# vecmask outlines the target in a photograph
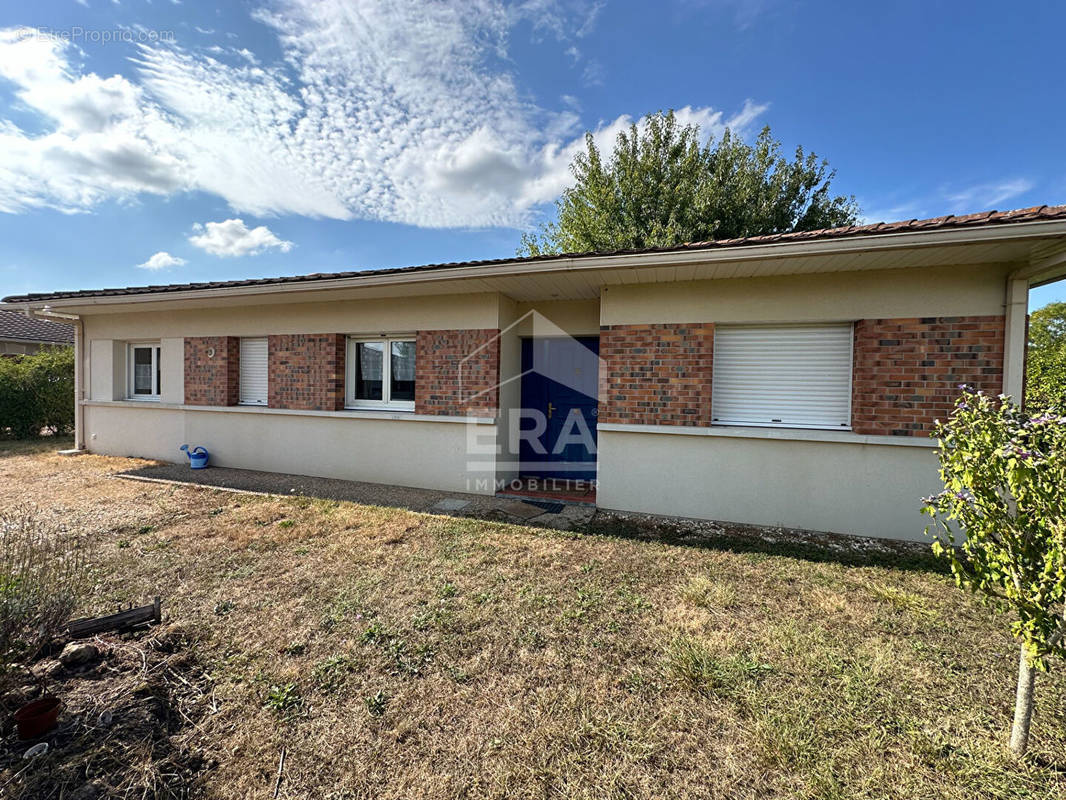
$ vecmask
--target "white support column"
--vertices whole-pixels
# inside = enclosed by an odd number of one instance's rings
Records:
[[[1011,277],[1007,279],[1005,310],[1006,308],[1003,377],[1003,392],[1020,404],[1024,397],[1024,366],[1027,347],[1026,337],[1027,329],[1029,279]]]
[[[74,421],[75,425],[74,438],[74,449],[81,450],[85,448],[84,427],[83,415],[84,411],[83,402],[85,395],[83,387],[85,382],[84,369],[84,333],[82,319],[73,321],[74,337]]]

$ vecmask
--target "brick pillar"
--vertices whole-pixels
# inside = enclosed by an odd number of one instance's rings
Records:
[[[1000,394],[1003,383],[1005,316],[939,317],[860,320],[855,327],[855,338],[852,407],[852,430],[857,433],[878,435],[923,436],[930,432],[936,419],[946,419],[954,406],[959,384],[969,384],[990,394]]]
[[[237,405],[239,399],[239,337],[210,336],[206,337],[184,337],[184,403],[190,405],[217,406]]]
[[[416,341],[416,413],[441,416],[496,415],[498,407],[498,389],[500,366],[500,342],[498,329],[419,330]]]
[[[601,378],[601,393],[598,416],[599,422],[653,425],[708,426],[711,422],[711,389],[714,331],[714,323],[667,323],[603,326],[600,335],[600,356],[603,360],[605,373]]]
[[[345,351],[346,337],[342,334],[285,334],[268,336],[268,407],[307,410],[339,410],[345,406]]]

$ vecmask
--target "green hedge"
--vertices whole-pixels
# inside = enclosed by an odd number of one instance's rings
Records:
[[[74,356],[72,347],[46,348],[34,355],[15,357],[0,357],[0,436],[12,438],[30,438],[39,436],[46,432],[70,433],[74,426]]]

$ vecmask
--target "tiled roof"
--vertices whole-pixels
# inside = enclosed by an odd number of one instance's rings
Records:
[[[31,318],[20,312],[0,309],[0,340],[12,340],[39,341],[61,343],[73,343],[74,335],[72,326],[68,324]]]
[[[332,280],[366,276],[375,276],[470,267],[528,263],[619,255],[634,255],[719,249],[768,244],[828,240],[867,235],[926,232],[937,230],[991,226],[999,224],[1066,220],[1066,205],[1050,206],[1045,205],[1008,211],[991,211],[959,216],[951,215],[919,220],[914,219],[889,223],[880,223],[711,241],[697,242],[668,247],[560,254],[534,257],[510,258],[441,263],[397,268],[312,274],[284,277],[116,288],[29,294],[2,298],[4,302],[29,302],[55,299],[86,298],[151,294],[194,290],[219,289]]]

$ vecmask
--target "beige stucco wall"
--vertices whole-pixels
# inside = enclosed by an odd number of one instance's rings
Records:
[[[519,325],[518,332],[520,336],[534,336],[535,324],[528,313],[533,311],[540,315],[550,323],[571,336],[598,336],[600,324],[600,304],[598,299],[591,300],[568,300],[533,302],[524,302],[516,304],[516,313],[522,321]]]
[[[476,294],[309,303],[295,303],[166,311],[149,311],[85,316],[85,339],[120,339],[127,340],[210,335],[257,336],[269,334],[338,332],[357,334],[400,333],[434,329],[496,328],[499,322],[498,294]]]
[[[85,408],[88,432],[87,445],[92,452],[117,456],[140,457],[180,463],[186,460],[179,448],[182,443],[207,447],[214,465],[464,492],[491,493],[491,488],[478,488],[484,473],[468,470],[467,446],[468,426],[463,423],[384,419],[362,419],[355,415],[322,416],[241,411],[184,410],[146,404],[137,408],[125,403],[118,405],[89,405]],[[495,429],[493,425],[478,425],[480,441],[491,446]]]
[[[937,465],[934,451],[927,447],[646,433],[599,431],[599,471],[598,504],[603,508],[899,539],[921,540],[927,519],[919,513],[921,498],[938,490]]]
[[[678,322],[748,323],[771,322],[845,321],[875,318],[1004,314],[1007,265],[988,265],[849,272],[655,284],[607,286],[602,294],[601,321],[603,325]]]

